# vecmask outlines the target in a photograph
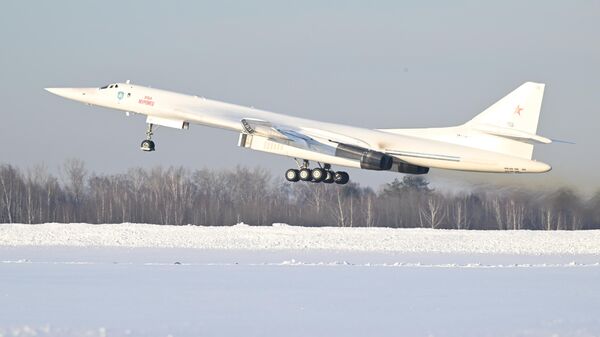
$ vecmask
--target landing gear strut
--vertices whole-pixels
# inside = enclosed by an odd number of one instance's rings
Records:
[[[309,162],[305,159],[302,164],[299,164],[299,169],[290,169],[286,171],[285,176],[286,180],[290,182],[304,181],[318,183],[322,182],[328,184],[336,183],[342,185],[348,183],[349,179],[349,175],[345,172],[341,171],[336,172],[331,170],[331,165],[325,164],[321,167],[309,169]]]
[[[146,138],[141,144],[140,149],[143,151],[149,152],[151,151],[155,151],[155,143],[150,139],[152,139],[153,131],[153,124],[148,124],[147,130],[146,133]]]

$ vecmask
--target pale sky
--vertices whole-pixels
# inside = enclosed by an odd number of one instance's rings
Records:
[[[219,100],[307,118],[375,128],[433,127],[458,125],[466,121],[527,80],[547,83],[538,132],[545,137],[575,141],[576,145],[556,144],[537,146],[533,158],[552,164],[553,172],[538,176],[458,173],[433,169],[427,177],[438,186],[459,186],[482,182],[539,186],[568,185],[588,193],[600,189],[599,112],[597,99],[600,88],[600,1],[382,1],[296,2],[274,1],[156,2],[144,1],[6,1],[0,7],[0,99],[3,105],[0,111],[0,162],[27,168],[42,162],[54,171],[66,158],[82,158],[91,170],[101,173],[121,172],[133,166],[180,165],[190,168],[225,168],[240,165],[267,167],[283,179],[284,170],[295,165],[292,159],[236,148],[237,133],[193,125],[186,131],[162,128],[156,132],[157,152],[143,154],[138,147],[144,136],[145,122],[142,117],[126,117],[122,112],[87,106],[46,93],[42,88],[65,86],[98,86],[128,79],[137,84],[195,94]],[[376,187],[401,174],[349,170],[352,180]]]

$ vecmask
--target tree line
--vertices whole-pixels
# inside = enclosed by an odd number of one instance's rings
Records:
[[[119,223],[124,222],[181,225],[229,225],[242,222],[254,225],[269,225],[273,223],[284,223],[307,226],[369,227],[412,227],[462,229],[494,229],[571,230],[600,228],[600,191],[592,198],[582,198],[572,189],[562,188],[549,192],[518,189],[475,188],[467,192],[451,193],[432,189],[425,177],[406,175],[382,186],[377,190],[351,182],[346,185],[301,183],[292,184],[273,177],[264,169],[239,167],[227,171],[203,169],[193,171],[178,167],[134,168],[122,174],[98,174],[89,172],[80,160],[65,161],[58,178],[41,166],[23,170],[7,164],[0,165],[0,223],[39,223],[52,222]]]

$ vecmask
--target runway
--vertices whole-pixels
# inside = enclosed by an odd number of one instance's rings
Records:
[[[533,255],[517,254],[470,254],[342,251],[310,249],[294,250],[218,250],[189,248],[61,247],[2,246],[0,250],[0,336],[375,336],[600,336],[600,256],[592,254]]]

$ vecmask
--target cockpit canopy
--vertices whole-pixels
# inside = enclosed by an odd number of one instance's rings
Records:
[[[104,86],[103,86],[99,88],[100,90],[110,88],[118,88],[118,84],[109,84]]]

